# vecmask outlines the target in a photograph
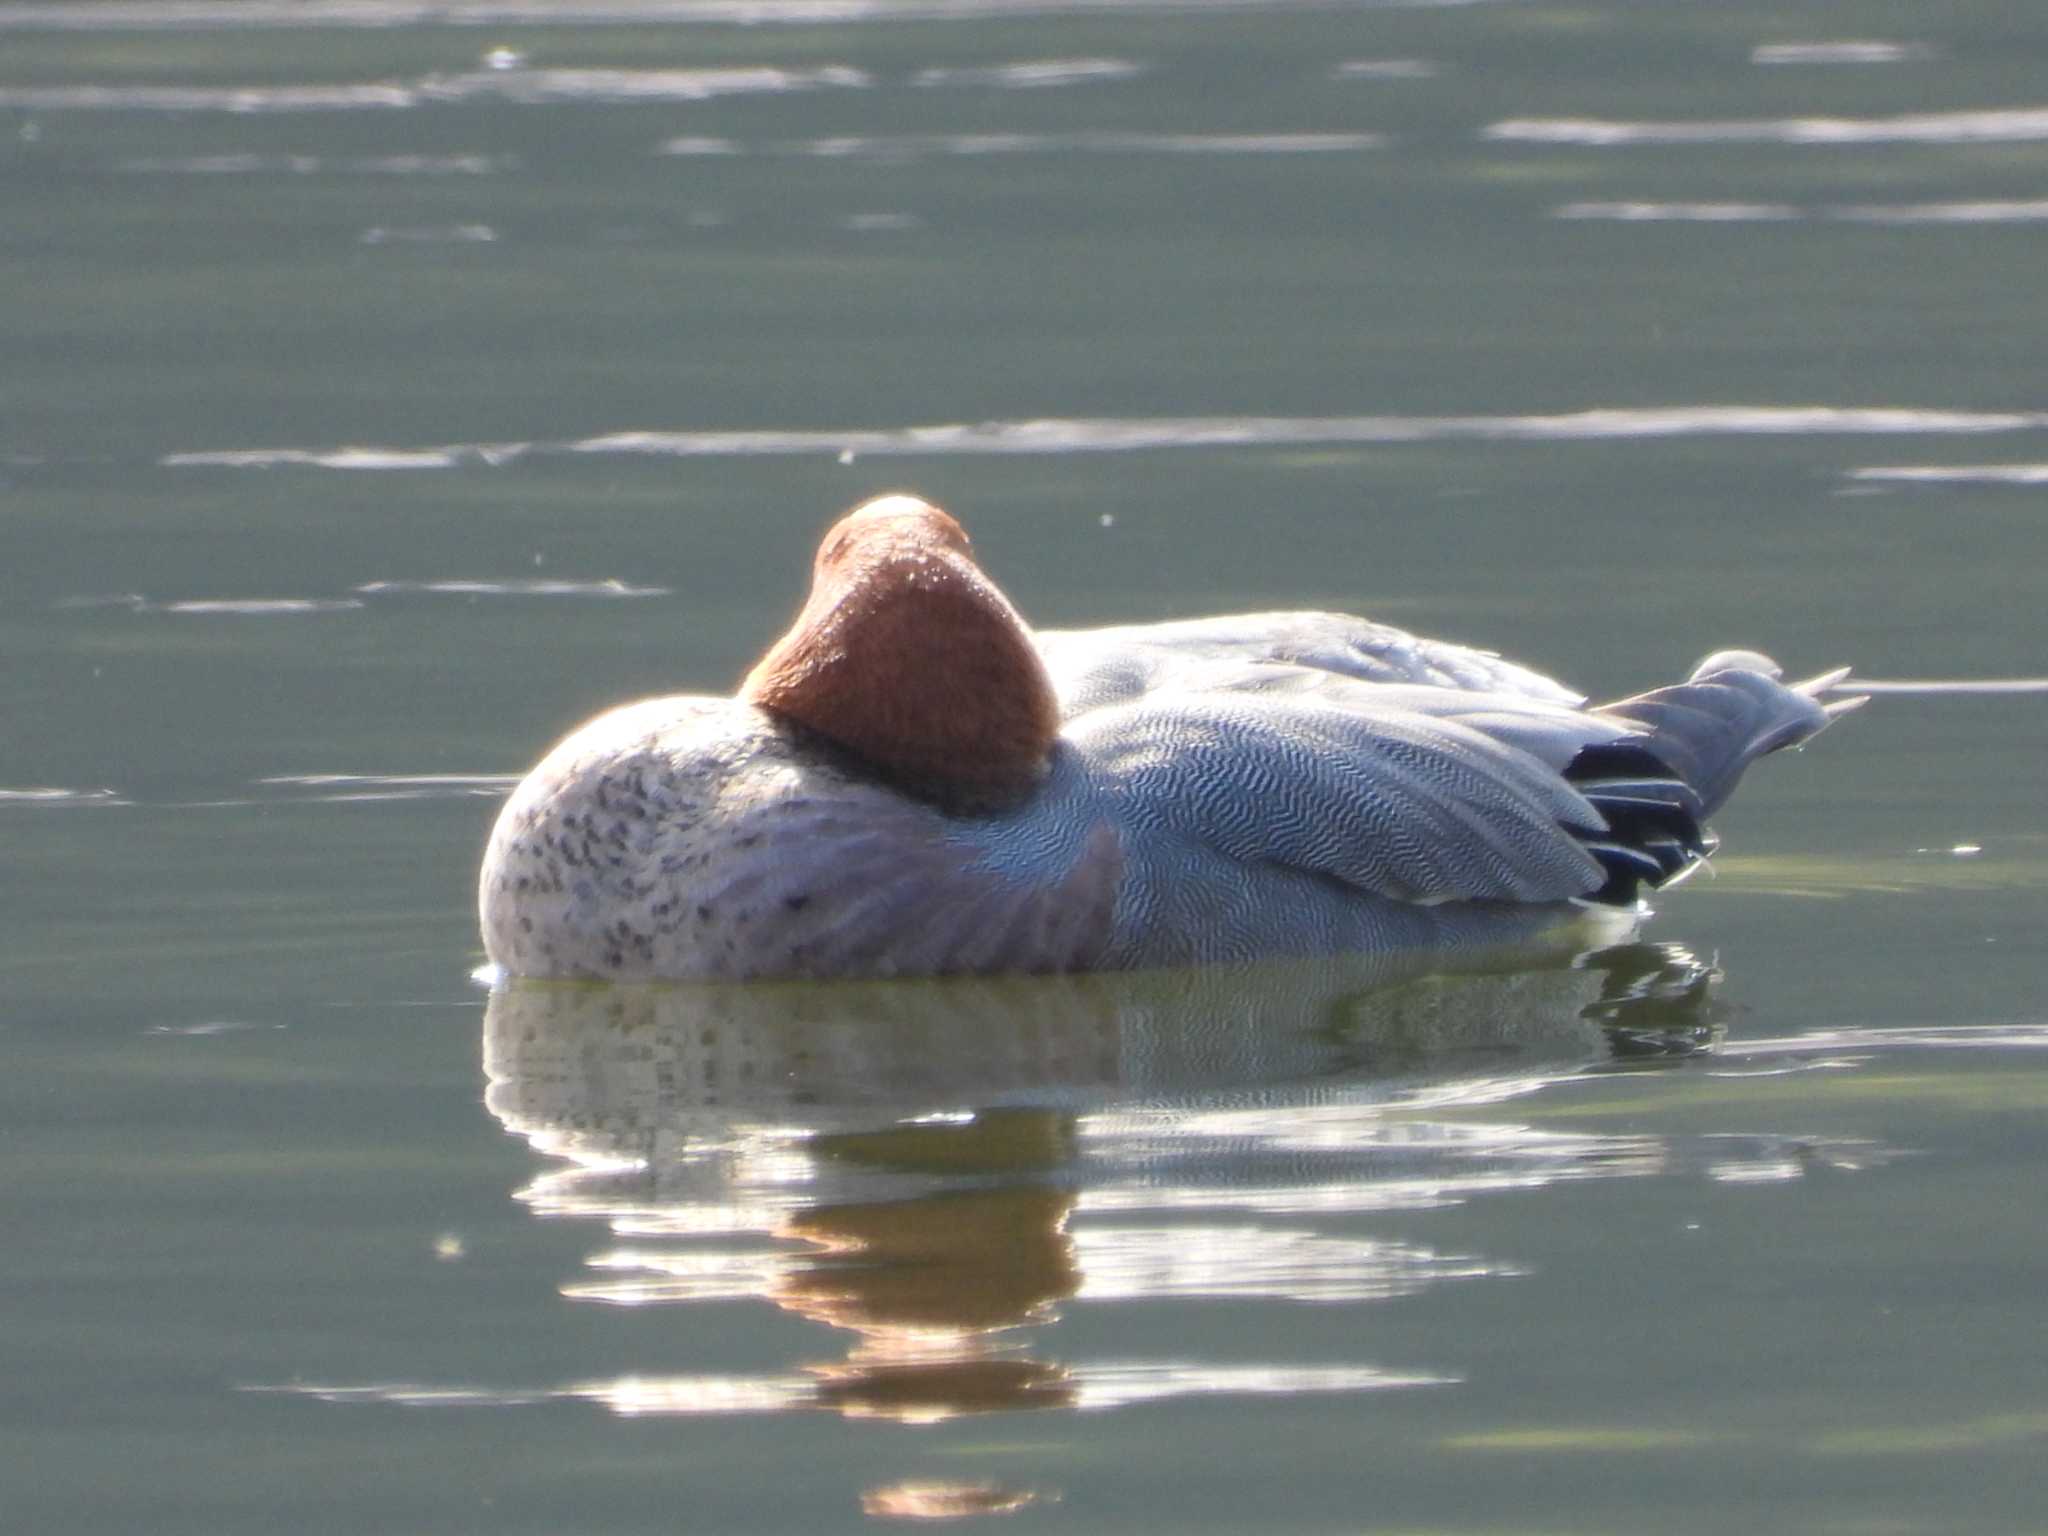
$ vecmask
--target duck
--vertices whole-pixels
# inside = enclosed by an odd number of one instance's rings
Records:
[[[927,500],[896,492],[857,505],[824,534],[801,611],[730,696],[668,695],[614,707],[567,735],[515,786],[490,831],[478,880],[482,943],[500,977],[683,982],[1130,970],[1339,954],[1470,951],[1588,919],[1641,917],[1648,894],[1701,868],[1718,841],[1706,826],[1754,759],[1804,742],[1858,704],[1843,667],[1791,684],[1771,657],[1740,649],[1712,653],[1682,682],[1603,705],[1500,655],[1341,613],[1265,612],[1073,631],[1034,631],[978,563],[963,525]]]

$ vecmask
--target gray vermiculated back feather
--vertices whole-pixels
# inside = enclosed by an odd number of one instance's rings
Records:
[[[1451,689],[1421,684],[1370,684],[1348,677],[1297,666],[1263,665],[1195,672],[1188,681],[1205,691],[1292,695],[1312,699],[1365,719],[1406,715],[1452,724],[1530,754],[1559,773],[1588,745],[1619,739],[1629,728],[1566,704],[1496,688]]]
[[[1068,736],[1094,766],[1119,825],[1145,838],[1164,830],[1222,855],[1248,876],[1276,867],[1312,873],[1365,893],[1412,902],[1469,900],[1561,901],[1599,886],[1598,868],[1568,828],[1602,829],[1599,814],[1542,759],[1456,722],[1397,708],[1339,708],[1310,694],[1154,694],[1140,702],[1094,711],[1069,725]]]

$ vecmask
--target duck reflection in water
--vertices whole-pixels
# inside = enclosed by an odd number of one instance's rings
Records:
[[[1442,1371],[1357,1365],[1251,1366],[1187,1359],[1063,1363],[1045,1355],[1043,1331],[1069,1302],[1194,1297],[1361,1302],[1507,1270],[1502,1263],[1305,1223],[1301,1214],[1428,1208],[1480,1191],[1662,1169],[1668,1150],[1654,1138],[1537,1131],[1444,1114],[1527,1094],[1561,1077],[1704,1048],[1715,1034],[1714,970],[1676,946],[1625,944],[1586,954],[1518,950],[1491,969],[1429,970],[1426,959],[1384,957],[1130,975],[814,984],[632,986],[509,982],[491,994],[483,1039],[489,1106],[508,1128],[566,1164],[518,1192],[536,1214],[603,1220],[615,1239],[564,1292],[570,1299],[632,1305],[758,1299],[851,1336],[845,1356],[759,1377],[644,1374],[579,1390],[627,1413],[829,1410],[917,1423],[1000,1409],[1097,1407],[1189,1393],[1347,1391],[1451,1381]]]

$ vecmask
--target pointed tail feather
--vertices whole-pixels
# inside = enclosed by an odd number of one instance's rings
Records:
[[[1865,703],[1863,695],[1823,701],[1822,695],[1841,691],[1849,672],[1840,668],[1790,685],[1781,682],[1782,671],[1771,659],[1754,652],[1726,651],[1705,658],[1686,682],[1602,706],[1594,712],[1627,724],[1640,733],[1640,744],[1696,793],[1703,815],[1710,815],[1726,802],[1747,766],[1760,756],[1805,742],[1839,716]]]
[[[1849,669],[1837,669],[1791,685],[1780,682],[1781,670],[1770,658],[1753,652],[1725,651],[1704,659],[1686,682],[1599,707],[1594,713],[1630,728],[1628,738],[1584,748],[1565,770],[1565,775],[1608,821],[1606,837],[1586,839],[1586,846],[1608,873],[1607,883],[1590,899],[1613,903],[1634,902],[1642,886],[1660,887],[1691,871],[1712,852],[1716,840],[1703,821],[1726,802],[1747,766],[1760,756],[1805,742],[1841,715],[1867,703],[1866,696],[1822,697],[1847,690]]]

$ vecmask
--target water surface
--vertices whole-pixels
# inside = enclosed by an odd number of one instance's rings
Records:
[[[949,1517],[1078,1530],[2013,1532],[2039,1523],[2043,1113],[2043,478],[2044,27],[2032,6],[1107,3],[538,4],[0,3],[0,491],[12,536],[0,573],[1,1122],[7,1129],[7,1507],[26,1530],[814,1530]],[[1356,962],[1200,976],[769,989],[480,988],[471,882],[496,799],[552,739],[601,706],[653,691],[728,689],[796,605],[817,531],[849,502],[898,487],[948,504],[1026,615],[1050,626],[1282,605],[1342,607],[1502,650],[1609,697],[1666,681],[1726,644],[1948,690],[1891,689],[1803,753],[1762,764],[1722,820],[1718,874],[1670,893],[1640,938],[1442,977]]]

